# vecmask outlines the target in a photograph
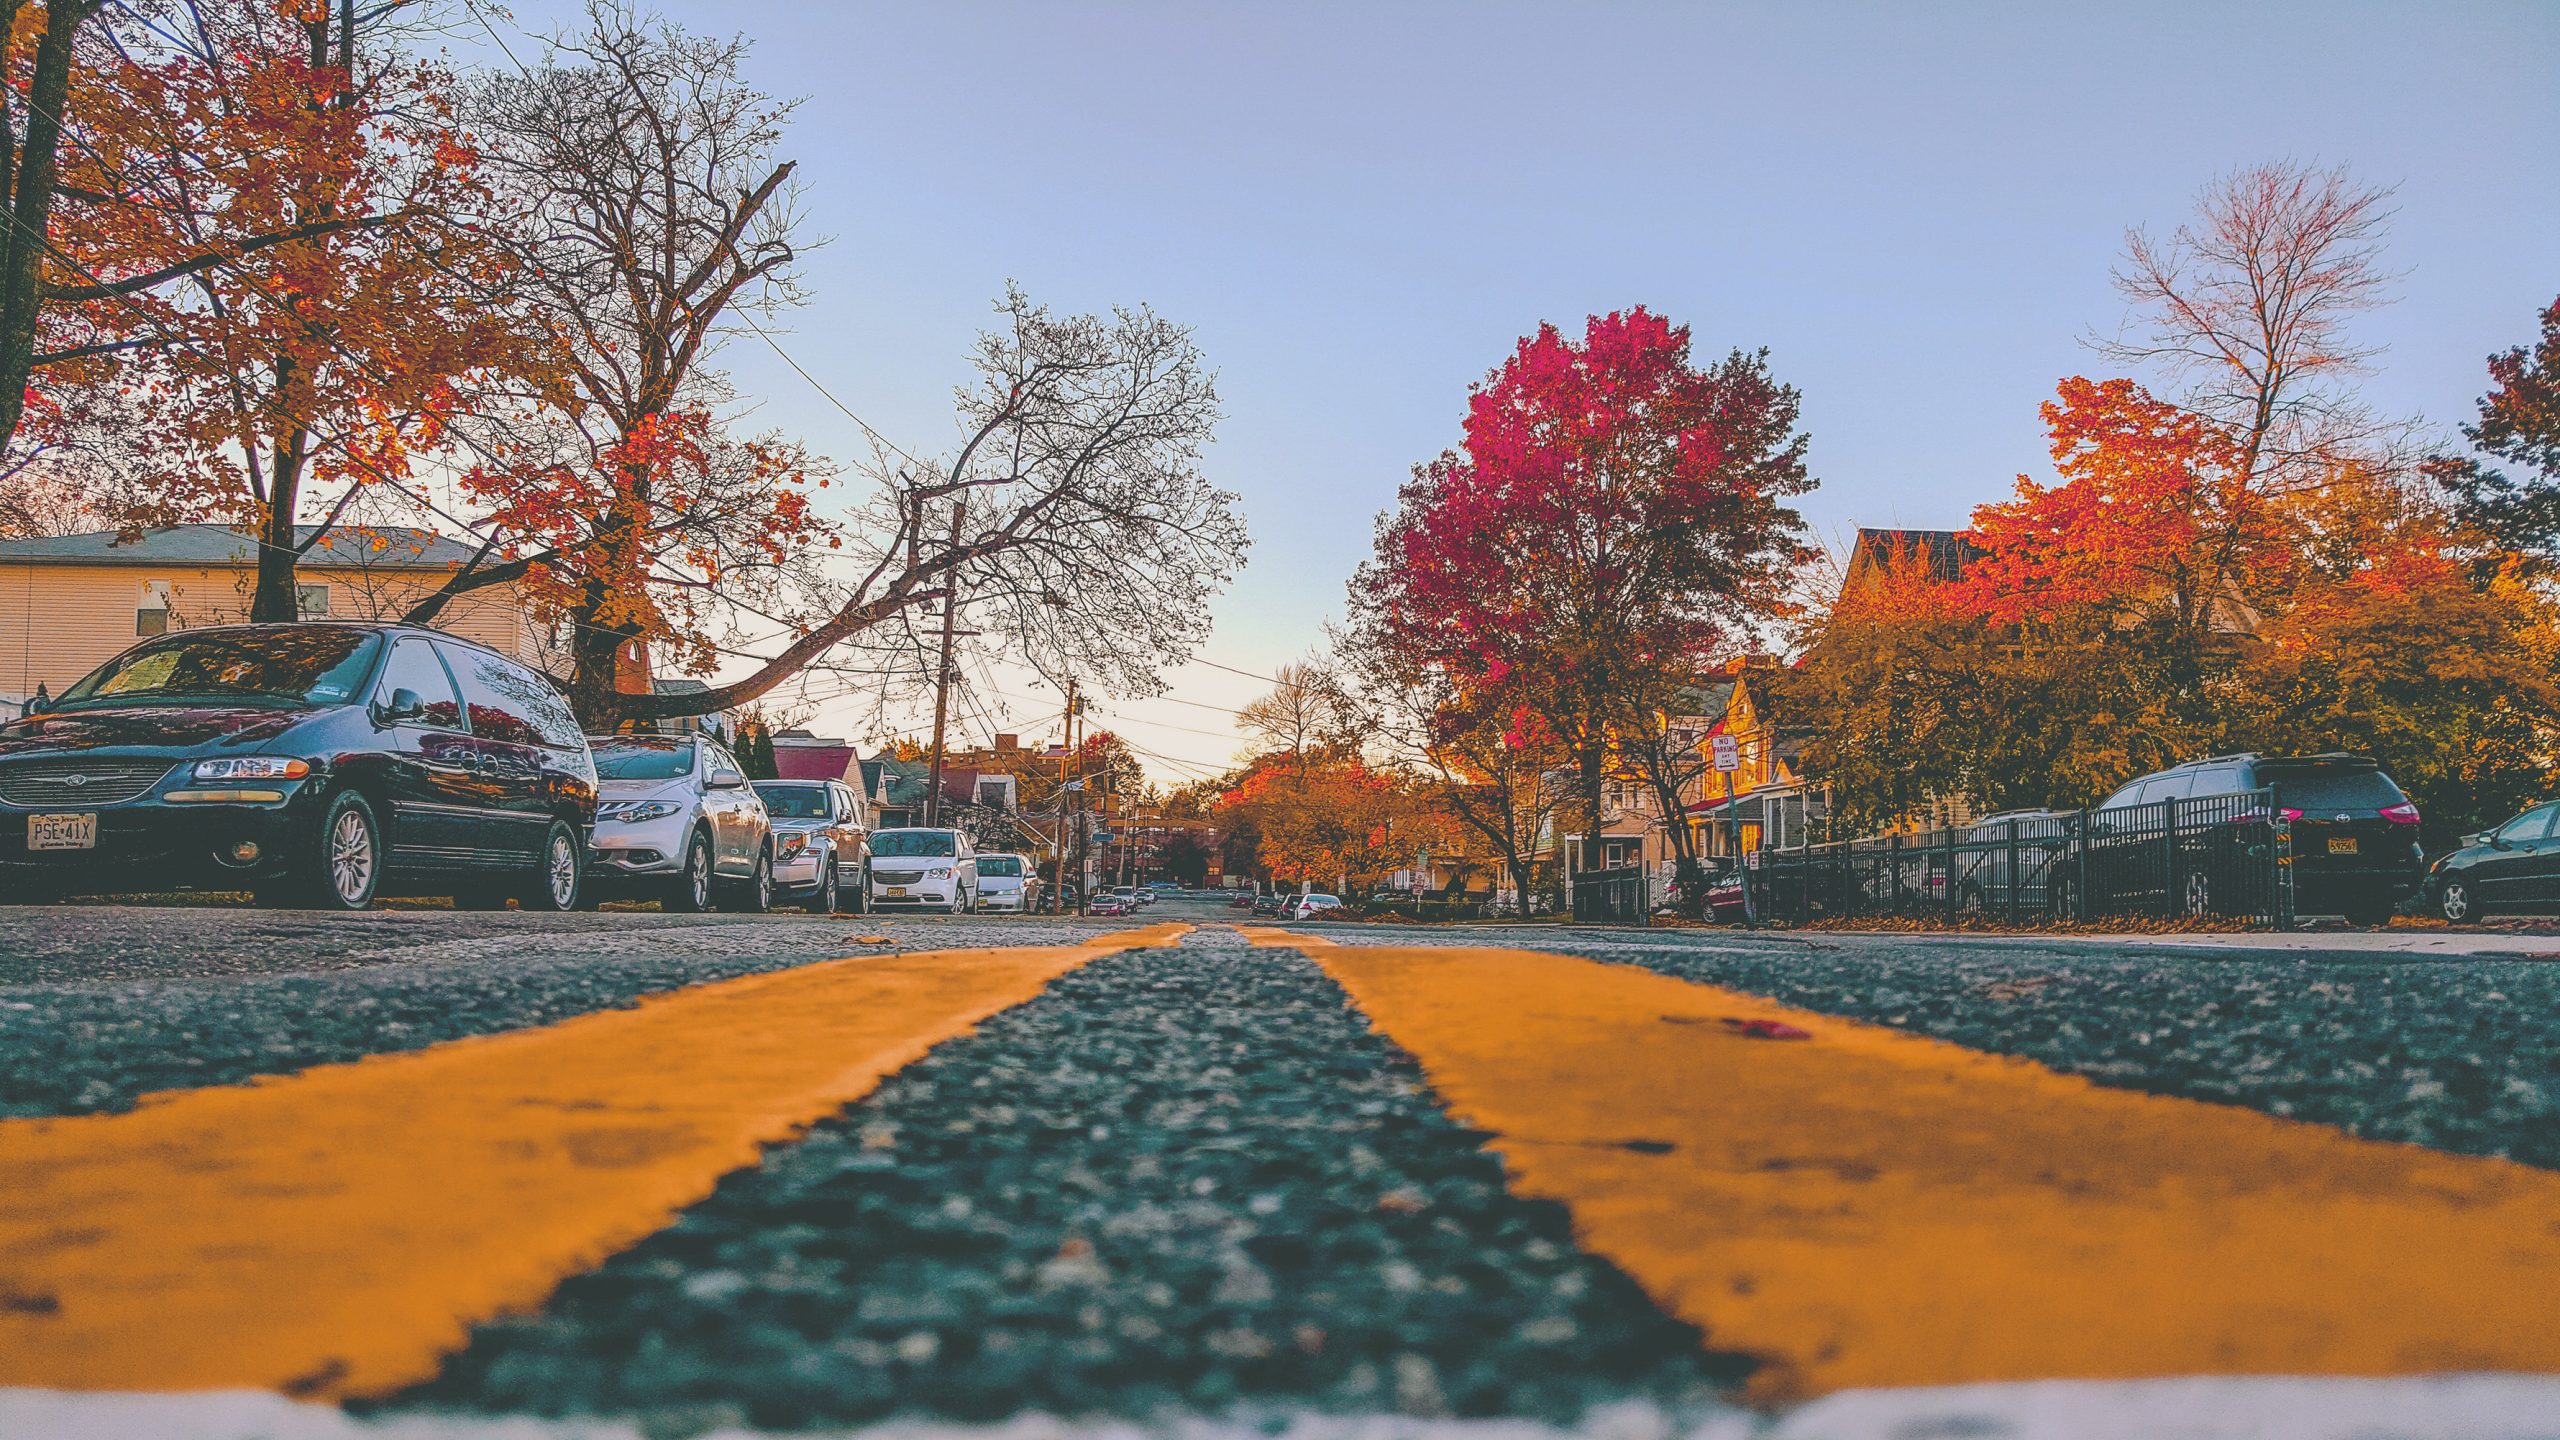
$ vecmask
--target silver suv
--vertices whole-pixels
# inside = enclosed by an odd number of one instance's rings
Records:
[[[836,913],[849,907],[858,912],[865,908],[868,816],[861,794],[843,782],[824,780],[770,780],[755,782],[753,788],[765,804],[774,834],[774,874],[777,893],[813,913]]]
[[[770,907],[773,885],[772,827],[767,811],[735,757],[717,742],[696,736],[635,734],[588,737],[599,779],[600,802],[590,850],[589,879],[593,890],[636,898],[658,898],[669,912],[698,912],[713,908],[758,914]]]

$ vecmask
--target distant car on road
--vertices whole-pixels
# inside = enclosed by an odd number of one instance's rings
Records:
[[[1095,894],[1087,907],[1087,914],[1102,916],[1120,916],[1132,913],[1136,907],[1124,896],[1106,890]]]
[[[977,867],[980,887],[979,906],[988,912],[1027,913],[1036,905],[1041,888],[1037,864],[1031,857],[1017,853],[985,853],[978,857]]]
[[[39,899],[77,887],[250,890],[261,904],[356,910],[387,894],[448,894],[469,908],[572,909],[580,900],[586,831],[596,816],[596,772],[569,705],[543,676],[491,650],[447,634],[399,625],[335,622],[207,627],[150,639],[109,660],[34,713],[0,726],[0,898]]]
[[[1311,892],[1296,897],[1289,905],[1284,913],[1284,918],[1298,920],[1322,918],[1336,918],[1343,909],[1343,903],[1339,897],[1327,893]]]
[[[602,796],[590,851],[589,880],[599,894],[658,899],[668,911],[701,912],[714,907],[760,914],[770,907],[774,882],[773,828],[765,804],[748,782],[742,766],[725,747],[710,739],[684,735],[631,734],[590,737]]]
[[[2463,845],[2435,860],[2423,884],[2429,907],[2449,922],[2465,923],[2495,911],[2560,911],[2560,803],[2546,803],[2527,810],[2499,826],[2465,838]]]
[[[836,913],[849,908],[859,913],[866,904],[868,851],[866,814],[860,794],[841,781],[778,781],[756,781],[752,787],[765,806],[773,828],[775,891],[813,913]]]
[[[965,914],[975,909],[980,892],[977,852],[967,833],[953,829],[920,827],[881,830],[870,835],[871,871],[870,904],[875,908],[906,908],[937,909],[949,914]]]

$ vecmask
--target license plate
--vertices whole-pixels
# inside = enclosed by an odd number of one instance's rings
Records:
[[[907,892],[907,887],[893,885],[886,887],[885,894],[891,898],[903,898]]]
[[[42,814],[29,816],[27,843],[29,850],[88,850],[96,848],[97,818],[95,813],[76,814]]]
[[[2358,852],[2358,840],[2353,837],[2331,837],[2327,843],[2328,852],[2332,854],[2354,854]]]

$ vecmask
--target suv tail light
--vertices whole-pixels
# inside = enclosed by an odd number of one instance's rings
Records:
[[[2394,824],[2417,825],[2420,821],[2420,812],[2414,804],[2404,802],[2384,808],[2379,812],[2382,818]]]
[[[2283,807],[2280,812],[2284,819],[2289,822],[2301,819],[2304,813],[2301,809],[2292,807]]]

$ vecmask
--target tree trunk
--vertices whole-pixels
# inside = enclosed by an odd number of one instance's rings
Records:
[[[38,47],[24,105],[23,137],[14,160],[7,196],[9,223],[0,233],[0,451],[11,447],[22,418],[44,291],[42,273],[58,170],[58,151],[76,33],[103,7],[103,0],[53,0],[47,11],[47,27]],[[13,20],[20,6],[7,6]]]
[[[308,439],[298,426],[289,428],[271,449],[272,463],[264,509],[258,518],[258,556],[249,616],[251,623],[286,623],[299,619],[297,541],[295,519]],[[289,371],[278,375],[279,394],[290,395]]]

